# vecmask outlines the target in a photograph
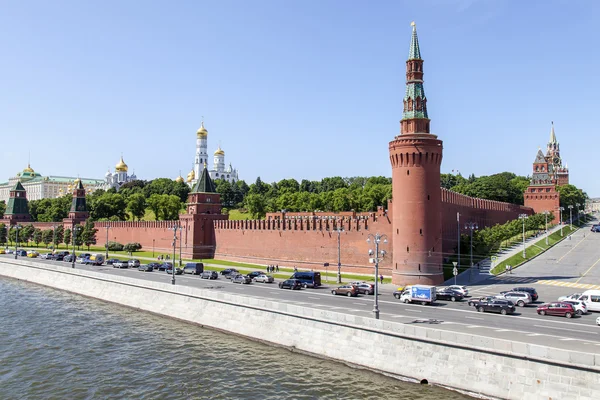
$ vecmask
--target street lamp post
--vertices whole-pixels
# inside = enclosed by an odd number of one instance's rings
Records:
[[[525,221],[528,217],[528,215],[526,214],[520,214],[519,217],[523,222],[523,232],[522,236],[523,240],[523,254],[522,254],[524,259],[526,258],[526,254],[525,237]]]
[[[461,242],[460,231],[460,214],[461,213],[457,212],[457,246],[458,264],[460,267],[460,246]]]
[[[105,258],[107,261],[109,256],[108,253],[108,249],[109,235],[109,231],[110,227],[108,224],[105,228],[106,230],[106,235],[105,250],[106,250],[105,254]]]
[[[174,232],[173,242],[173,246],[172,273],[172,284],[175,285],[175,257],[176,251],[177,231],[178,227],[179,226],[175,225],[171,228]]]
[[[573,225],[572,214],[573,205],[568,205],[568,207],[570,215],[570,229],[571,231],[573,230],[572,223]]]
[[[379,319],[378,292],[379,272],[378,270],[379,262],[383,260],[386,254],[386,250],[379,250],[379,245],[382,239],[383,243],[387,243],[387,236],[377,233],[375,234],[369,234],[367,240],[368,244],[372,240],[375,244],[375,257],[372,259],[375,264],[375,277],[374,300],[374,305],[373,312],[375,316],[375,319]],[[369,249],[369,255],[372,256],[373,254],[373,250]]]
[[[57,225],[53,224],[53,234],[52,251],[53,249],[52,254],[56,253],[55,252],[56,240],[56,226]]]
[[[580,221],[580,208],[581,204],[577,203],[576,202],[577,212],[577,221],[578,219],[579,226],[581,226]]]
[[[18,237],[18,231],[23,227],[17,224],[15,227],[16,233],[15,231],[16,236],[15,241],[15,259],[17,259],[18,253],[18,242],[19,244]]]
[[[543,212],[545,216],[545,229],[546,239],[545,237],[546,246],[550,245],[549,244],[548,224],[548,219],[549,211],[546,210]]]
[[[154,259],[155,253],[155,239],[153,239],[153,245],[152,256]]]
[[[344,231],[342,227],[338,226],[336,229],[336,231],[338,235],[338,242],[337,240],[338,248],[338,260],[337,269],[338,267],[337,276],[337,280],[338,284],[342,284],[341,267],[341,232],[343,232]]]
[[[471,246],[470,253],[470,262],[471,268],[473,265],[473,243],[472,245],[473,239],[473,231],[478,229],[478,224],[474,222],[470,222],[466,224],[465,225],[465,229],[471,230],[470,231],[470,248]]]
[[[73,249],[72,260],[72,268],[75,268],[76,255],[75,254],[75,240],[77,233],[80,229],[80,226],[78,225],[76,226],[74,221],[73,220],[72,227],[72,245]]]
[[[559,221],[560,227],[561,237],[563,236],[563,232],[562,217],[562,213],[564,210],[564,206],[563,208],[562,206],[558,208],[559,212]]]
[[[180,231],[179,240],[179,265],[181,268],[182,264],[182,226],[179,226],[179,233]]]

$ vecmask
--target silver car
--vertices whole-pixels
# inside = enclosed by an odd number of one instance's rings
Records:
[[[140,266],[141,265],[139,260],[135,259],[132,259],[128,261],[128,267],[133,268],[139,268]]]
[[[273,283],[274,282],[274,278],[271,276],[264,274],[262,274],[257,276],[252,280],[255,282],[269,283]]]
[[[527,304],[530,304],[532,301],[531,296],[526,292],[522,292],[509,291],[505,292],[501,292],[500,296],[497,297],[511,301],[518,306],[523,307]]]

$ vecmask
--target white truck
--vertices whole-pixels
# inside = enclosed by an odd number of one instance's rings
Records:
[[[402,291],[397,291],[394,293],[394,297],[406,303],[420,303],[423,305],[431,304],[435,302],[436,298],[436,286],[420,285],[405,286]]]

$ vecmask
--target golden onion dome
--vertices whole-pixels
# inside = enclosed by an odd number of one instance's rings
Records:
[[[29,162],[27,168],[26,167],[23,171],[23,173],[28,173],[33,174],[35,171],[31,168]]]
[[[184,179],[181,175],[179,176],[174,180],[179,183],[183,183],[184,181]]]
[[[121,156],[120,161],[116,164],[115,169],[118,172],[126,172],[128,171],[128,167],[125,163],[123,159],[123,156]]]
[[[220,156],[224,156],[225,155],[224,151],[220,148],[220,145],[217,150],[214,153],[215,156],[220,155]]]
[[[206,138],[208,134],[208,132],[204,126],[204,124],[202,120],[201,127],[198,129],[197,134],[197,138]]]
[[[192,169],[188,175],[187,176],[187,181],[188,183],[195,179],[195,173],[193,169]]]

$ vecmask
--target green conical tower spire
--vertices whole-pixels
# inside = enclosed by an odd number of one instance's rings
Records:
[[[22,185],[20,181],[17,181],[14,187],[11,189],[5,211],[4,218],[11,221],[29,221],[31,218],[29,213],[28,202],[26,195],[26,190]]]
[[[206,163],[204,163],[204,168],[201,177],[196,184],[192,190],[192,193],[216,193],[216,189],[214,183],[210,177],[207,168]]]
[[[411,23],[412,29],[412,35],[410,47],[408,60],[421,60],[420,48],[419,45],[415,22],[414,21]]]

